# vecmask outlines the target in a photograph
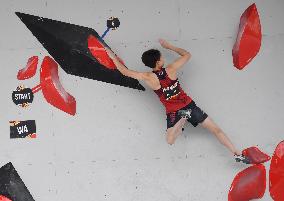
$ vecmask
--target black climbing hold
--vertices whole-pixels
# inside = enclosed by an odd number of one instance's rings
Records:
[[[92,56],[92,55],[88,48],[88,37],[91,35],[97,38],[104,46],[108,46],[98,34],[95,30],[85,27],[40,17],[22,13],[16,12],[16,14],[50,54],[57,62],[66,73],[95,80],[101,81],[118,85],[132,88],[140,90],[145,90],[145,88],[135,79],[123,75],[117,70],[112,70],[107,68],[100,64],[96,58]]]
[[[107,21],[107,27],[113,29],[113,30],[117,29],[120,25],[120,22],[118,18],[114,17],[110,17]]]
[[[13,163],[9,163],[0,168],[0,195],[2,195],[12,200],[13,201],[35,201],[27,188],[15,169],[12,164]]]

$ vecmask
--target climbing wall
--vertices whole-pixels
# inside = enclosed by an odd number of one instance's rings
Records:
[[[119,18],[121,24],[117,30],[111,30],[104,38],[104,42],[121,57],[127,67],[139,71],[148,71],[141,61],[142,52],[151,48],[159,48],[164,55],[167,63],[171,62],[178,55],[159,46],[158,39],[162,38],[191,52],[192,58],[179,73],[179,79],[184,89],[195,101],[228,135],[237,147],[244,149],[251,146],[256,146],[272,157],[276,145],[284,139],[284,90],[284,63],[283,59],[284,47],[284,1],[274,0],[267,1],[203,0],[145,0],[141,1],[125,0],[83,0],[79,1],[71,0],[1,0],[0,5],[0,54],[1,110],[0,133],[0,168],[11,161],[25,186],[25,194],[35,200],[74,201],[82,200],[99,201],[160,201],[227,200],[230,186],[237,173],[248,167],[244,164],[236,163],[231,155],[212,135],[202,128],[187,125],[183,133],[172,146],[167,144],[165,138],[166,123],[164,109],[155,95],[144,83],[140,82],[146,89],[145,91],[69,74],[59,64],[58,74],[60,86],[64,87],[64,93],[71,105],[76,101],[76,111],[72,108],[66,112],[52,104],[53,96],[49,102],[44,94],[44,88],[36,93],[32,102],[27,108],[16,105],[12,99],[12,93],[21,85],[31,89],[41,82],[40,69],[44,58],[52,56],[17,16],[14,12],[19,12],[90,28],[102,35],[106,29],[106,20],[113,16]],[[251,62],[241,71],[233,66],[232,49],[236,40],[241,15],[252,3],[256,3],[261,23],[262,41],[260,50]],[[38,56],[38,69],[33,77],[23,80],[17,79],[18,71],[26,66],[28,59],[33,56]],[[24,122],[32,123],[33,133],[28,138],[12,137],[11,132],[17,132],[14,126]],[[268,201],[272,200],[267,190],[262,200]],[[270,162],[265,163],[267,178]],[[21,132],[25,133],[26,127],[21,127]],[[12,201],[21,200],[19,196]]]

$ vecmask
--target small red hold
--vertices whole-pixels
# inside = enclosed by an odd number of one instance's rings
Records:
[[[234,66],[240,70],[241,70],[256,56],[260,49],[261,45],[261,41],[262,37],[260,20],[259,17],[257,9],[255,4],[252,4],[252,5],[248,7],[242,15],[240,19],[239,29],[238,33],[237,38],[232,51],[233,59]]]
[[[61,84],[59,79],[58,72],[58,64],[51,58],[47,56],[43,59],[43,61],[41,66],[40,75],[40,84],[36,86],[32,89],[33,93],[37,93],[41,89],[44,96],[48,103],[49,103],[55,107],[71,115],[75,115],[76,111],[76,101],[74,97],[67,92],[65,90]]]
[[[34,76],[36,72],[38,63],[38,56],[32,56],[34,57],[30,57],[28,60],[26,67],[18,71],[17,78],[19,80],[23,80],[28,79]]]
[[[261,164],[257,164],[249,167],[242,171],[237,174],[232,183],[229,192],[228,197],[228,201],[249,201],[249,200],[262,198],[265,192],[266,186],[266,173],[265,166]]]
[[[271,161],[269,175],[270,182],[269,183],[269,187],[270,195],[273,199],[275,201],[283,201],[284,199],[284,141],[283,141],[279,143],[275,150]]]
[[[29,135],[29,137],[34,139],[37,138],[37,134],[36,133],[32,133],[34,134]]]
[[[247,157],[250,161],[251,164],[258,164],[266,162],[270,160],[271,158],[270,156],[266,154],[261,151],[256,147],[250,147],[242,151],[242,154]]]
[[[13,201],[8,198],[2,195],[0,195],[0,201]]]

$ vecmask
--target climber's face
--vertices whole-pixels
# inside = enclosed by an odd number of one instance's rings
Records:
[[[164,65],[164,58],[162,54],[160,58],[160,59],[157,61],[156,66],[158,69],[162,68]]]

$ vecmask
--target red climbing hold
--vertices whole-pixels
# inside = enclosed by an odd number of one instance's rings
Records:
[[[257,164],[266,162],[270,160],[271,158],[270,156],[266,154],[261,151],[256,147],[250,147],[242,151],[242,154],[248,158],[250,160],[251,164]]]
[[[42,90],[44,96],[48,103],[65,112],[72,115],[75,115],[76,111],[76,101],[74,97],[65,91],[59,80],[58,71],[58,66],[56,62],[51,58],[47,56],[43,59],[43,61],[41,66],[40,75],[40,84],[35,87],[31,90],[35,93],[40,90]]]
[[[91,34],[88,38],[88,48],[93,56],[97,59],[99,63],[107,68],[112,70],[116,69],[116,66],[113,61],[108,55],[104,47],[98,39],[92,35]],[[124,63],[121,58],[117,57],[119,61],[123,64],[125,64]]]
[[[0,201],[12,201],[6,197],[2,195],[0,195]]]
[[[34,133],[28,136],[31,138],[37,138],[37,134],[36,133]]]
[[[259,17],[257,9],[255,4],[252,4],[252,5],[248,7],[242,15],[240,19],[239,29],[238,33],[237,38],[232,51],[233,59],[234,66],[240,70],[242,69],[256,56],[260,49],[261,43],[262,34],[261,33],[261,26]]]
[[[252,199],[257,199],[262,198],[265,192],[266,186],[266,173],[265,166],[261,164],[257,164],[247,168],[244,170],[238,173],[234,179],[231,185],[228,196],[228,201],[248,201]]]
[[[92,55],[97,59],[100,64],[110,69],[116,69],[116,67],[112,60],[108,55],[104,48],[104,47],[99,41],[97,38],[91,35],[88,38],[88,47]]]
[[[274,201],[283,201],[284,199],[284,141],[281,141],[276,148],[273,156],[271,161],[269,175],[270,182],[269,188],[270,194]]]
[[[19,80],[23,80],[28,79],[34,76],[36,72],[38,63],[38,56],[32,56],[34,57],[30,57],[28,60],[26,67],[18,71],[17,78]]]

